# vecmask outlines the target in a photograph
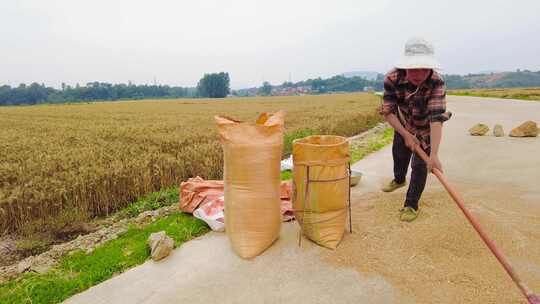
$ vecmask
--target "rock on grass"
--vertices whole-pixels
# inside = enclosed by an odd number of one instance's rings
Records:
[[[154,261],[160,260],[168,256],[174,247],[174,240],[166,235],[165,231],[159,231],[161,232],[152,233],[149,237],[147,242],[151,249],[151,256]]]

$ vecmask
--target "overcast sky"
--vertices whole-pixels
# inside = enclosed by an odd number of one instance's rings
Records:
[[[150,83],[155,82],[173,85],[194,86],[205,72],[229,71],[233,88],[258,86],[265,80],[277,85],[290,78],[294,81],[320,76],[327,77],[349,71],[361,70],[388,71],[403,51],[403,43],[411,36],[420,36],[432,41],[438,58],[444,66],[444,73],[465,73],[491,70],[540,69],[540,0],[397,1],[323,0],[199,0],[195,1],[181,0],[0,0],[0,85],[36,82],[57,87],[63,82],[84,84],[88,81]]]

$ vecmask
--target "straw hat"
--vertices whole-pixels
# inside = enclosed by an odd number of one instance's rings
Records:
[[[395,65],[396,68],[403,69],[418,69],[422,68],[433,69],[442,69],[439,63],[434,57],[434,49],[433,45],[424,39],[415,37],[408,40],[405,45],[404,54],[398,61]]]

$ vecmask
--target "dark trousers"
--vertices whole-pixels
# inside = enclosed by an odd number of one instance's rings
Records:
[[[411,178],[404,205],[411,207],[417,210],[418,208],[418,202],[425,187],[427,176],[427,167],[425,162],[408,148],[405,144],[404,138],[397,132],[394,132],[394,136],[392,150],[394,165],[394,178],[396,182],[401,183],[405,181],[409,165],[412,156],[412,166]],[[424,150],[430,156],[430,149]]]

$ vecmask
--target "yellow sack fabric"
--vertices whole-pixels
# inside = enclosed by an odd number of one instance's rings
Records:
[[[224,154],[225,223],[226,229],[234,251],[242,258],[252,258],[258,255],[268,248],[279,236],[281,225],[280,176],[280,164],[283,146],[284,120],[284,112],[280,112],[274,114],[264,113],[260,115],[255,124],[238,121],[227,117],[219,116],[215,117]]]
[[[348,164],[350,160],[348,141],[344,137],[327,135],[316,135],[293,141],[293,205],[295,212],[295,216],[305,236],[320,245],[334,250],[342,239],[346,224],[349,191]],[[308,167],[310,181],[308,191],[306,194]]]

